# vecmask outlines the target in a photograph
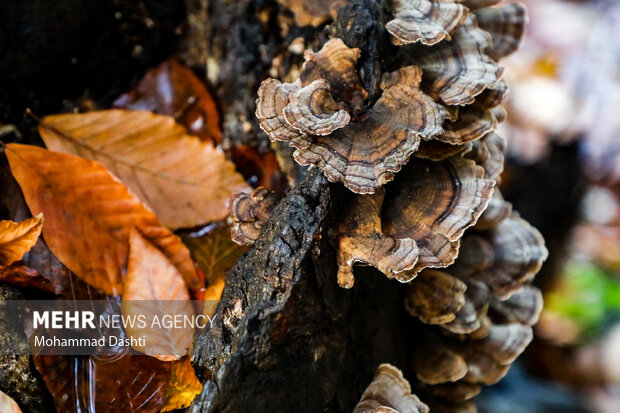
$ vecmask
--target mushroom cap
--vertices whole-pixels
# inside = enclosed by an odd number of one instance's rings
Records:
[[[440,162],[417,160],[407,167],[398,177],[394,184],[389,187],[382,211],[382,226],[384,234],[394,238],[411,238],[415,240],[419,249],[418,262],[412,271],[418,272],[424,268],[436,268],[445,267],[453,263],[458,253],[458,241],[466,229],[474,225],[486,207],[491,197],[494,185],[494,181],[483,178],[484,170],[471,161],[456,156]]]
[[[525,27],[528,21],[527,10],[526,6],[518,2],[494,6],[485,7],[474,10],[476,16],[480,27],[491,35],[492,41],[492,45],[488,51],[489,56],[497,60],[507,56],[518,50],[523,40],[525,32]]]
[[[354,282],[353,267],[354,263],[360,263],[374,266],[390,278],[395,278],[402,282],[408,281],[413,277],[403,273],[414,266],[418,258],[418,247],[413,239],[395,239],[382,234],[380,213],[385,193],[384,189],[380,187],[374,195],[356,196],[345,209],[346,213],[340,222],[337,233],[338,245],[338,283],[345,288],[351,288]]]
[[[356,406],[352,413],[428,413],[429,409],[425,404],[421,402],[417,396],[413,394],[409,383],[403,376],[402,372],[397,368],[389,364],[382,364],[378,367],[373,380],[364,392],[359,403]]]
[[[505,139],[493,131],[481,139],[472,143],[472,150],[465,154],[464,157],[473,160],[484,168],[485,172],[485,178],[497,180],[504,169],[504,152],[506,145]]]
[[[426,45],[433,45],[441,41],[445,38],[450,38],[450,33],[467,18],[468,8],[452,0],[393,0],[391,7],[393,18],[386,24],[386,28],[392,36],[392,43],[399,45],[420,42]]]
[[[472,143],[468,143],[460,145],[454,145],[437,140],[433,140],[421,142],[418,149],[414,154],[415,157],[435,161],[441,161],[453,156],[463,156],[472,150]]]
[[[437,103],[419,88],[422,76],[420,68],[413,66],[404,67],[394,72],[385,74],[381,83],[382,94],[370,108],[364,108],[368,94],[362,86],[357,74],[356,63],[361,50],[347,47],[342,40],[335,38],[327,42],[319,52],[306,51],[305,56],[306,61],[298,81],[284,84],[274,79],[265,80],[259,88],[256,113],[262,129],[269,135],[270,139],[287,142],[296,149],[293,157],[300,165],[317,165],[332,182],[340,182],[356,193],[372,193],[378,188],[390,181],[418,148],[421,139],[429,140],[443,131],[442,125],[448,114],[446,109]]]
[[[436,136],[436,139],[450,144],[458,145],[474,141],[479,139],[495,129],[498,122],[494,114],[491,110],[485,109],[478,105],[474,104],[459,109],[457,119],[452,122],[449,121],[444,123],[444,131],[440,134]]]
[[[454,270],[467,277],[485,282],[500,299],[508,298],[513,292],[517,291],[539,271],[548,254],[543,238],[537,230],[516,214],[500,222],[496,227],[482,233],[463,238],[459,259]]]
[[[407,289],[405,299],[405,306],[411,315],[418,317],[423,322],[429,324],[443,324],[454,320],[457,312],[462,308],[465,303],[465,291],[468,289],[465,283],[445,272],[434,270],[424,270],[416,277],[415,282],[410,283]]]
[[[543,299],[541,291],[537,287],[527,286],[513,294],[507,299],[503,301],[494,296],[490,305],[490,313],[494,319],[504,324],[515,323],[532,326],[537,323],[538,319],[543,307]]]
[[[234,194],[229,201],[229,219],[231,223],[231,236],[233,241],[240,245],[250,245],[254,243],[260,234],[263,226],[282,196],[264,187],[259,187],[249,194],[245,192]]]
[[[426,384],[432,385],[456,381],[464,377],[467,372],[467,365],[463,357],[445,343],[442,337],[430,331],[424,331],[414,345],[413,358],[413,366],[417,379]]]
[[[378,188],[393,179],[394,175],[408,160],[411,154],[417,150],[421,139],[429,139],[443,131],[442,124],[447,112],[419,89],[419,68],[411,66],[399,69],[398,74],[390,74],[382,84],[384,88],[383,93],[377,101],[364,115],[362,120],[352,121],[344,128],[336,130],[328,136],[303,137],[304,145],[293,154],[297,162],[303,165],[315,164],[322,169],[330,181],[341,182],[355,193],[372,193]]]
[[[289,95],[289,102],[283,110],[286,122],[291,126],[304,134],[317,135],[328,135],[337,129],[345,127],[350,122],[350,116],[348,112],[339,108],[337,103],[333,99],[330,93],[330,85],[325,79],[318,79],[303,87],[293,91]]]
[[[475,17],[469,15],[463,23],[454,31],[452,42],[442,42],[430,48],[408,50],[415,58],[416,63],[422,68],[425,77],[423,87],[433,98],[440,99],[447,105],[467,105],[475,102],[475,97],[483,92],[487,88],[495,86],[503,74],[503,69],[485,53],[492,43],[491,36],[486,32],[478,27]]]

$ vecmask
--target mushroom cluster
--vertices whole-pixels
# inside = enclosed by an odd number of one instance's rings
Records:
[[[390,0],[383,22],[391,43],[379,60],[386,69],[375,92],[364,88],[357,66],[363,52],[334,37],[317,52],[306,50],[300,78],[289,84],[269,78],[259,86],[256,114],[262,128],[272,140],[286,142],[295,149],[294,157],[298,164],[319,167],[331,182],[340,182],[355,193],[338,215],[338,226],[328,233],[337,249],[337,282],[346,289],[354,286],[354,265],[371,265],[389,278],[406,284],[405,308],[419,320],[419,336],[412,351],[416,389],[433,411],[476,411],[470,401],[483,386],[497,382],[532,339],[532,328],[542,308],[542,294],[530,283],[548,255],[541,235],[514,211],[496,187],[503,169],[505,142],[494,130],[507,117],[502,105],[508,90],[498,61],[519,48],[527,19],[525,7],[521,3],[498,4],[500,0]],[[382,364],[355,411],[400,411],[394,403],[413,403],[405,411],[426,411],[398,369]],[[261,189],[259,195],[241,195],[230,204],[236,241],[250,243],[258,237],[260,228],[278,199]]]

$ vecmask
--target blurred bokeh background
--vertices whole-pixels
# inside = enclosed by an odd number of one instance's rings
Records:
[[[550,251],[550,256],[536,282],[544,291],[545,307],[535,331],[536,338],[525,354],[500,384],[481,394],[479,410],[490,413],[527,412],[583,412],[620,413],[620,0],[521,0],[529,6],[530,23],[524,47],[505,62],[507,79],[511,88],[507,106],[509,116],[499,131],[508,139],[509,158],[502,179],[503,194],[526,219],[542,231]]]

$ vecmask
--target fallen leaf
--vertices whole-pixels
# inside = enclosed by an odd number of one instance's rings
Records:
[[[190,249],[192,256],[203,272],[205,276],[205,287],[201,292],[200,298],[203,302],[202,314],[211,317],[215,312],[216,307],[221,297],[225,284],[225,278],[227,271],[233,267],[236,261],[249,247],[241,246],[232,241],[230,234],[230,227],[221,223],[212,226],[208,232],[194,237],[189,234],[181,234],[181,237],[186,246]]]
[[[135,226],[154,245],[162,251],[180,272],[190,288],[197,288],[197,278],[189,252],[179,238],[161,225],[154,213],[144,207],[132,193],[100,164],[71,155],[56,153],[38,147],[18,144],[7,144],[6,152],[13,174],[21,188],[29,208],[35,214],[43,212],[46,218],[46,224],[43,229],[43,236],[50,250],[79,278],[111,295],[122,294],[128,256],[130,230]]]
[[[281,170],[278,161],[274,152],[269,150],[260,154],[255,148],[245,145],[235,146],[230,150],[231,158],[238,170],[252,186],[257,187],[262,186],[273,190],[282,193],[288,188],[288,181],[286,176]]]
[[[187,357],[173,362],[163,362],[149,356],[128,354],[115,358],[104,358],[65,356],[33,356],[34,363],[54,399],[56,410],[60,412],[83,411],[112,412],[136,412],[145,413],[167,411],[187,407],[202,388]]]
[[[5,282],[12,285],[22,287],[34,288],[56,294],[60,294],[63,290],[53,285],[52,282],[36,271],[26,266],[16,263],[8,266],[0,266],[0,282]]]
[[[172,57],[158,67],[149,71],[137,85],[134,89],[116,99],[112,106],[116,108],[136,110],[146,110],[165,115],[172,116],[192,134],[197,136],[204,141],[210,140],[216,145],[221,142],[220,123],[220,118],[215,102],[202,81],[189,69]]]
[[[141,328],[137,325],[126,325],[127,337],[143,337],[145,344],[132,346],[137,350],[163,361],[172,361],[186,355],[192,343],[193,335],[193,329],[189,325],[185,328],[172,328],[165,326],[158,328],[152,328],[154,319],[163,320],[165,316],[186,316],[191,317],[194,313],[187,288],[181,275],[176,268],[165,255],[147,241],[135,228],[130,234],[130,251],[127,275],[121,306],[121,313],[126,316],[137,315],[142,315],[146,317],[145,327]]]
[[[9,265],[21,259],[27,251],[31,249],[36,244],[42,229],[44,220],[42,213],[36,216],[17,223],[9,220],[4,220],[0,221],[0,265]]]
[[[225,218],[227,214],[226,201],[234,193],[248,188],[241,175],[234,171],[234,166],[214,146],[186,133],[183,127],[177,124],[172,118],[143,111],[109,110],[82,114],[67,114],[44,117],[39,126],[41,136],[50,150],[76,155],[100,162],[132,190],[144,203],[152,208],[164,225],[170,228],[193,227]]]
[[[161,412],[171,411],[177,409],[188,407],[196,396],[202,391],[202,386],[200,382],[197,378],[194,371],[189,357],[185,357],[177,362],[171,363],[171,369],[166,392],[166,405],[162,408]]]
[[[63,292],[69,284],[70,271],[50,252],[42,237],[39,237],[34,247],[23,256],[21,261],[24,265],[41,274],[53,284],[55,293]],[[20,221],[31,217],[31,215],[18,184],[12,174],[4,152],[0,153],[0,189],[0,210],[4,219],[10,219],[14,221]]]
[[[5,413],[21,413],[21,410],[15,401],[10,397],[6,394],[4,392],[0,391],[0,412]]]

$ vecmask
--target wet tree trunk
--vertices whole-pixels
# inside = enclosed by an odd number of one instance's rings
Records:
[[[357,272],[356,288],[345,290],[337,285],[335,251],[329,240],[328,229],[335,226],[334,211],[339,211],[351,194],[335,185],[330,185],[319,171],[311,170],[277,207],[257,242],[228,275],[226,287],[217,310],[214,328],[204,331],[195,342],[193,364],[205,386],[189,410],[196,412],[351,412],[380,362],[391,362],[408,371],[412,318],[407,316],[403,307],[402,288],[372,269]],[[250,1],[238,2],[191,0],[188,4],[188,14],[206,17],[207,25],[194,18],[188,39],[186,60],[207,72],[222,103],[225,139],[230,146],[241,144],[268,145],[267,136],[259,130],[254,118],[256,90],[264,79],[301,63],[303,58],[287,53],[289,43],[300,35],[307,39],[306,46],[317,49],[330,33],[343,38],[349,46],[363,49],[360,71],[367,90],[376,91],[378,64],[375,58],[378,36],[379,5],[374,1],[354,1],[340,11],[336,22],[326,27],[298,29],[293,25],[291,16],[272,2]],[[279,67],[272,66],[275,56]],[[204,66],[204,59],[210,59],[210,64]]]

